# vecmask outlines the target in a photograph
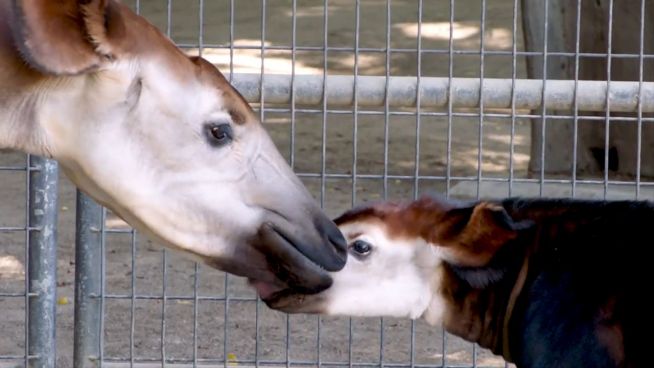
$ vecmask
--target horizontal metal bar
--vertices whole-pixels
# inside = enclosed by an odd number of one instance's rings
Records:
[[[453,112],[450,114],[445,111],[427,111],[421,110],[420,112],[404,111],[390,111],[358,110],[356,114],[363,115],[383,116],[387,114],[391,116],[414,116],[447,117],[450,115],[454,117],[461,117],[478,118],[480,113],[474,112]],[[484,116],[488,118],[504,118],[508,119],[517,118],[532,119],[534,118],[543,119],[543,114],[520,114],[485,112]],[[321,109],[296,108],[293,110],[297,113],[323,114],[323,112],[340,115],[345,114],[352,115],[354,110],[342,109],[328,109],[324,111]],[[633,116],[610,116],[608,121],[633,122],[654,123],[654,117],[644,117],[640,118]],[[604,123],[608,120],[605,116],[590,115],[577,115],[578,121],[592,121]],[[574,119],[575,115],[557,115],[545,114],[544,118],[548,120],[567,120]],[[291,112],[291,108],[276,108],[266,107],[266,112],[287,113]],[[478,120],[472,121],[469,123],[478,124]]]
[[[526,183],[561,184],[582,184],[605,185],[605,180],[591,180],[585,179],[581,180],[561,179],[541,179],[515,178],[511,179],[504,177],[484,177],[480,178],[476,176],[453,176],[423,175],[396,175],[390,174],[385,176],[382,174],[358,174],[356,177],[360,179],[385,179],[412,180],[416,179],[423,180],[435,180],[466,181],[483,182]],[[299,172],[295,174],[300,177],[315,178],[322,178],[320,177],[339,179],[351,179],[353,175],[344,173],[325,173],[324,175],[320,173],[313,173]],[[609,180],[607,185],[626,186],[635,186],[637,182],[631,181],[625,181]],[[654,182],[640,182],[639,187],[654,187]]]
[[[0,171],[27,171],[27,166],[0,166]]]
[[[481,50],[459,49],[430,49],[421,48],[420,52],[423,54],[468,55],[473,56],[482,54]],[[320,52],[325,52],[325,47],[321,46],[297,46],[294,48],[290,46],[278,45],[265,45],[265,51],[289,51]],[[219,49],[250,50],[261,51],[263,47],[254,45],[235,45],[231,47],[229,44],[202,44],[203,53],[211,49]],[[577,55],[584,58],[605,58],[609,55],[606,53],[592,53],[582,52],[578,53],[570,52],[553,52],[547,51],[548,57],[574,57]],[[358,52],[381,53],[411,53],[415,54],[417,50],[414,48],[391,48],[388,50],[385,48],[376,48],[365,47],[357,48]],[[496,56],[513,56],[514,52],[509,50],[485,50],[482,51],[485,56],[489,55]],[[636,53],[611,53],[612,59],[627,58],[639,59],[642,54]],[[355,52],[355,48],[343,46],[330,46],[326,48],[327,52]],[[515,51],[516,56],[543,56],[543,51]],[[179,43],[178,46],[185,49],[195,49],[201,46],[196,43]],[[654,58],[654,54],[649,54],[645,53],[641,56],[645,59]]]
[[[357,362],[291,361],[245,360],[231,361],[227,360],[226,367],[251,368],[257,367],[280,368],[285,367],[312,368],[320,366],[335,367],[379,367],[381,363],[365,362]],[[130,367],[130,359],[124,358],[108,358],[103,361],[103,367],[108,368],[115,368]],[[152,358],[146,358],[142,359],[134,359],[134,367],[147,368],[157,368],[162,366],[160,359]],[[382,366],[392,368],[444,368],[439,364],[412,364],[384,363]],[[171,368],[181,368],[192,367],[194,362],[192,359],[172,359],[166,359],[166,367]],[[222,359],[197,359],[198,366],[209,368],[217,367],[224,368],[226,362]],[[472,368],[472,365],[450,364],[443,366],[446,368]],[[487,366],[481,365],[476,365],[473,367],[482,368]]]
[[[24,292],[22,293],[0,293],[0,298],[10,298],[19,297],[24,298],[26,295]],[[37,293],[29,292],[31,293],[27,293],[27,296],[32,297],[38,296],[38,294]]]
[[[227,296],[229,297],[221,296],[198,296],[196,297],[191,295],[187,296],[181,295],[170,295],[166,294],[165,299],[167,301],[193,301],[197,300],[204,301],[223,301],[228,300],[231,302],[240,302],[245,301],[252,302],[257,301],[257,297],[245,297]],[[131,294],[107,294],[103,297],[106,299],[123,300],[132,300],[132,298],[136,300],[164,300],[164,295],[134,295],[133,298]],[[95,298],[99,298],[99,295],[91,294],[90,297]]]
[[[131,234],[135,231],[133,229],[129,228],[105,228],[104,231],[105,234]]]
[[[512,95],[516,96],[514,109],[538,109],[544,100],[545,108],[559,110],[573,110],[576,96],[578,111],[604,111],[607,105],[607,92],[609,97],[609,105],[612,112],[638,112],[639,82],[601,81],[578,80],[577,93],[575,93],[575,80],[547,80],[544,88],[542,80],[528,79],[519,80],[483,78],[483,94],[480,93],[481,80],[477,78],[453,78],[451,90],[452,96],[452,108],[478,108],[481,101],[486,109],[497,108],[508,109],[512,107]],[[389,98],[388,105],[394,107],[412,107],[416,105],[418,80],[414,77],[390,77],[386,93],[386,78],[374,76],[358,76],[357,81],[357,106],[384,106],[385,96]],[[329,105],[352,106],[355,99],[354,93],[355,77],[348,75],[335,75],[327,76],[324,88],[322,75],[296,75],[294,79],[295,91],[295,103],[299,105],[317,105],[323,101],[323,91]],[[449,78],[421,77],[420,86],[420,106],[444,108],[448,106]],[[265,74],[263,86],[266,104],[287,104],[291,102],[292,88],[292,76],[284,74]],[[249,102],[261,101],[261,89],[262,83],[260,74],[238,73],[233,76],[232,83]],[[654,82],[642,82],[642,112],[654,112]],[[545,89],[546,97],[541,96]],[[516,91],[511,91],[514,84]]]
[[[23,232],[32,230],[36,230],[35,228],[23,227],[0,227],[0,232]]]
[[[23,361],[25,360],[25,356],[9,355],[4,355],[0,356],[0,361],[8,361],[6,360],[13,361]],[[28,354],[27,359],[35,359],[39,357],[35,356],[29,355]],[[16,367],[15,363],[14,365],[9,365],[8,367],[14,368]]]

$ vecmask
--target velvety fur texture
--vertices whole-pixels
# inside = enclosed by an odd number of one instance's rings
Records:
[[[654,204],[642,201],[593,201],[562,199],[534,199],[512,198],[494,201],[457,202],[437,197],[425,197],[413,202],[386,202],[370,204],[350,210],[335,220],[349,243],[368,241],[371,250],[365,256],[351,257],[343,270],[334,274],[334,286],[317,295],[295,296],[287,291],[267,301],[269,305],[290,312],[308,312],[344,315],[421,317],[432,323],[442,323],[447,331],[487,348],[522,367],[638,367],[651,366],[646,354],[649,341],[646,337],[651,328],[651,303],[645,295],[650,288],[649,261],[650,227],[654,225]],[[422,301],[423,310],[416,312],[413,300]],[[388,258],[393,252],[409,256]],[[381,289],[375,287],[379,282],[388,285]],[[399,298],[411,301],[402,304]]]

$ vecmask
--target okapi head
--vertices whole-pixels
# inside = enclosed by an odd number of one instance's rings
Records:
[[[461,203],[434,197],[425,197],[413,202],[386,202],[367,205],[346,212],[335,220],[347,240],[349,256],[347,263],[343,270],[332,274],[334,282],[329,289],[314,295],[303,295],[284,290],[267,299],[268,306],[289,312],[319,313],[331,315],[404,317],[424,318],[432,324],[442,322],[452,295],[449,277],[452,272],[465,277],[471,286],[481,288],[502,278],[503,266],[493,261],[504,248],[524,230],[530,227],[530,222],[515,222],[499,204],[488,202]]]
[[[248,278],[262,289],[290,288],[305,292],[317,292],[329,286],[332,280],[327,272],[342,269],[346,259],[345,243],[337,227],[324,214],[281,156],[248,104],[213,65],[199,57],[188,57],[157,29],[125,6],[114,0],[0,0],[0,146],[48,156],[58,160],[66,173],[82,190],[126,220],[130,224],[169,247],[178,250],[216,268]]]

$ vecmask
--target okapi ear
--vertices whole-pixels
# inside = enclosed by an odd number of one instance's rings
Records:
[[[475,205],[451,209],[444,213],[439,222],[433,227],[429,241],[434,244],[446,247],[448,256],[460,266],[473,267],[480,267],[486,265],[500,248],[509,241],[516,238],[521,230],[527,228],[530,224],[526,222],[515,222],[501,205],[488,202],[480,202]]]
[[[30,65],[47,74],[64,75],[74,75],[95,69],[106,59],[112,57],[108,43],[110,34],[124,27],[117,5],[109,0],[14,0],[14,7],[17,19],[14,25],[14,36],[23,56]]]

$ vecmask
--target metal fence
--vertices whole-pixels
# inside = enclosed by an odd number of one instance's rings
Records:
[[[646,72],[653,55],[646,52],[646,0],[632,1],[638,9],[639,48],[634,52],[584,51],[580,40],[582,0],[576,1],[576,38],[573,51],[547,47],[558,0],[526,2],[542,7],[542,48],[529,50],[524,48],[520,1],[478,0],[356,0],[167,1],[135,0],[134,9],[150,19],[190,53],[200,53],[218,66],[257,109],[281,151],[331,216],[368,199],[417,197],[425,189],[455,196],[547,195],[616,198],[651,198],[654,181],[640,169],[651,160],[641,152],[653,143],[645,133],[653,119],[647,113],[654,112],[654,88]],[[333,318],[283,314],[266,309],[241,279],[227,276],[152,247],[124,223],[79,193],[76,197],[66,179],[58,189],[56,162],[6,153],[0,155],[0,312],[0,365],[45,367],[200,366],[414,367],[505,366],[501,360],[436,328],[404,320]],[[635,129],[635,139],[627,143],[637,156],[634,176],[611,171],[611,125],[626,125]],[[597,157],[601,174],[578,174],[583,125],[601,125],[605,135]],[[553,143],[572,147],[571,170],[550,174],[546,166]],[[580,66],[584,59],[606,62],[606,79],[580,80]],[[635,61],[636,80],[611,80],[612,60]],[[553,80],[547,71],[560,59],[572,64],[573,79]],[[545,142],[550,130],[570,123],[569,142]],[[608,1],[608,42],[611,46],[615,2]],[[542,77],[529,79],[529,65],[539,64]],[[59,262],[55,262],[58,214],[60,223]]]

